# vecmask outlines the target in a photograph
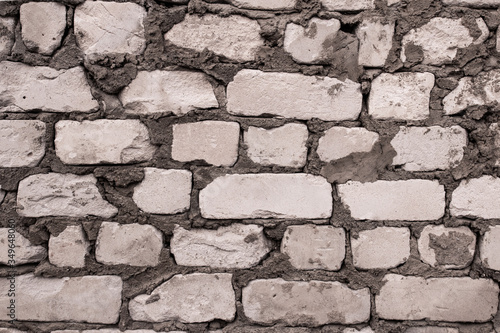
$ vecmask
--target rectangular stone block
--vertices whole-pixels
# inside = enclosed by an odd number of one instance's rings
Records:
[[[36,120],[0,120],[0,167],[35,167],[45,155],[45,140],[46,126],[44,122]]]
[[[351,0],[321,0],[321,3],[326,10],[333,11],[355,11],[366,10],[375,8],[375,0],[355,0],[357,1]]]
[[[500,218],[500,205],[498,204],[500,201],[500,178],[485,175],[479,178],[474,178],[462,181],[458,187],[453,191],[450,206],[450,212],[452,216],[463,217],[476,217],[488,219],[495,219]]]

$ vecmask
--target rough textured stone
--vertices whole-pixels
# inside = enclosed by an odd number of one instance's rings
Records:
[[[122,280],[117,276],[86,276],[80,277],[46,278],[36,277],[32,274],[16,276],[16,319],[22,321],[67,321],[110,324],[118,322],[121,304]],[[0,304],[5,310],[11,300],[6,293],[0,293]],[[9,290],[10,282],[8,278],[0,278],[0,290]],[[11,320],[7,316],[7,311],[1,311],[0,320]]]
[[[194,50],[200,52],[206,48],[214,53],[222,55],[228,58],[243,62],[254,60],[256,54],[260,47],[264,46],[264,41],[260,34],[261,29],[258,23],[254,20],[238,15],[233,15],[226,17],[210,14],[206,14],[202,17],[188,14],[182,22],[176,25],[165,34],[165,40],[178,46]]]
[[[8,328],[0,328],[0,333],[29,333],[25,331],[16,330],[18,329]]]
[[[1,185],[0,187],[0,204],[2,203],[5,197],[6,193],[5,191],[1,190]]]
[[[489,32],[487,25],[482,18],[477,18],[476,21],[477,28],[481,30],[481,35],[477,37],[473,37],[468,27],[464,24],[462,19],[453,19],[441,17],[436,17],[431,19],[428,23],[416,29],[413,29],[404,36],[402,40],[401,61],[406,61],[408,56],[406,53],[408,49],[418,47],[423,54],[422,64],[439,65],[451,62],[457,54],[458,49],[463,49],[475,44],[481,44],[487,39]]]
[[[392,146],[397,153],[393,160],[393,165],[402,165],[404,170],[409,171],[423,171],[444,170],[452,168],[458,165],[463,158],[464,153],[464,149],[467,145],[467,133],[461,126],[453,126],[445,128],[438,126],[433,126],[429,127],[400,127],[400,130],[391,142]]]
[[[174,214],[183,212],[189,209],[190,205],[190,197],[192,185],[192,176],[191,172],[184,170],[145,168],[144,171],[145,176],[142,182],[134,188],[133,200],[139,208],[148,213],[159,214]]]
[[[172,113],[176,115],[182,115],[194,110],[201,108],[214,108],[219,106],[212,87],[205,74],[200,72],[180,71],[164,71],[156,70],[151,72],[143,71],[139,71],[135,79],[119,93],[119,98],[128,113],[137,114]]]
[[[227,95],[228,100],[227,109],[230,114],[249,116],[258,116],[266,114],[305,120],[317,118],[327,121],[356,120],[361,112],[362,96],[359,84],[347,79],[343,82],[335,78],[308,76],[296,73],[263,72],[257,70],[243,69],[237,73],[233,81],[228,84]],[[315,107],[311,109],[311,103],[314,103]]]
[[[9,265],[13,262],[8,260],[14,260],[15,265],[20,265],[28,263],[34,263],[39,262],[46,258],[47,252],[43,246],[34,246],[30,241],[20,234],[16,232],[12,233],[9,233],[10,228],[0,228],[0,264]],[[13,254],[8,252],[12,245],[15,246]],[[8,257],[10,253],[14,256]],[[14,237],[8,235],[14,235]]]
[[[373,118],[378,119],[415,120],[421,120],[426,119],[429,115],[429,108],[430,92],[434,85],[434,75],[430,73],[411,73],[397,73],[393,74],[383,73],[373,80],[368,102],[368,112]]]
[[[45,138],[46,126],[44,122],[36,120],[0,120],[0,167],[33,167],[38,164],[45,154]]]
[[[206,322],[218,319],[229,321],[233,320],[236,312],[235,295],[231,281],[232,274],[223,273],[211,274],[194,273],[187,275],[176,275],[158,287],[149,295],[146,294],[140,295],[131,300],[129,304],[129,310],[132,319],[137,321],[160,322],[171,320],[177,320],[187,323]]]
[[[442,0],[444,4],[448,5],[465,6],[475,7],[486,8],[492,7],[493,8],[500,7],[500,1],[498,0]]]
[[[254,162],[263,165],[275,165],[293,167],[302,167],[306,164],[307,154],[307,142],[309,133],[306,125],[292,123],[280,127],[267,130],[265,129],[251,126],[244,134],[244,141],[247,146],[247,153],[250,159]]]
[[[289,226],[285,232],[281,245],[281,252],[289,256],[290,263],[296,268],[310,270],[314,269],[335,270],[339,270],[345,257],[345,232],[343,228],[335,228],[331,226],[301,225]]]
[[[85,54],[129,53],[132,54],[141,54],[144,50],[146,46],[146,41],[144,35],[144,25],[143,21],[146,17],[146,11],[142,6],[130,2],[124,3],[97,1],[87,1],[75,8],[74,19],[74,27],[76,39],[79,46]]]
[[[363,66],[370,67],[383,67],[392,47],[392,41],[394,33],[395,23],[391,22],[387,24],[382,23],[381,19],[373,18],[363,20],[356,30],[356,35],[360,41],[358,63]]]
[[[374,331],[369,327],[365,327],[359,330],[358,330],[354,328],[347,328],[342,331],[342,333],[374,333]]]
[[[358,220],[401,220],[412,221],[435,220],[440,218],[444,215],[445,203],[445,193],[443,185],[439,185],[438,181],[411,179],[413,180],[391,181],[380,180],[372,183],[365,183],[350,181],[345,184],[336,185],[343,204],[347,206],[350,210],[352,217]]]
[[[407,228],[385,227],[379,227],[372,230],[367,230],[361,231],[355,236],[351,236],[351,245],[353,256],[353,263],[356,268],[365,269],[386,269],[396,267],[406,262],[410,255],[410,230]]]
[[[431,326],[426,326],[422,327],[411,327],[406,330],[405,333],[460,333],[458,328],[443,327]]]
[[[156,146],[151,145],[147,127],[139,120],[134,119],[122,120],[117,120],[99,119],[92,121],[87,121],[80,122],[76,121],[62,120],[56,123],[55,127],[56,131],[55,144],[56,153],[63,163],[70,164],[124,164],[147,161],[151,159],[156,150]]]
[[[500,258],[499,254],[500,246],[500,226],[490,226],[482,238],[480,242],[480,257],[482,262],[485,267],[496,270],[500,270]]]
[[[271,1],[267,0],[228,0],[231,4],[240,8],[250,9],[269,10],[279,10],[292,9],[295,7],[297,0],[275,0]]]
[[[32,217],[53,216],[85,217],[90,215],[108,218],[117,214],[118,209],[103,199],[96,185],[97,179],[92,175],[86,175],[82,176],[71,174],[47,173],[49,174],[38,174],[32,175],[20,181],[17,196],[17,211],[19,215]]]
[[[487,219],[500,218],[500,205],[497,204],[500,200],[500,179],[492,176],[481,176],[483,177],[464,180],[462,181],[452,194],[452,198],[450,204],[450,212],[452,216],[457,216],[478,217]]]
[[[494,138],[494,148],[492,153],[493,157],[492,159],[495,161],[495,166],[500,166],[500,123],[494,123],[490,125],[489,130],[490,131]]]
[[[15,34],[14,32],[16,24],[15,18],[11,17],[0,17],[0,28],[2,32],[0,39],[0,58],[4,58],[10,54],[15,41]]]
[[[51,235],[49,241],[49,260],[51,264],[60,267],[67,267],[80,268],[85,267],[85,257],[89,254],[90,244],[86,237],[81,225],[71,225],[66,227],[63,231],[56,236]]]
[[[419,277],[389,274],[384,277],[385,283],[380,290],[380,294],[375,296],[375,301],[377,312],[380,318],[394,320],[418,320],[425,319],[438,321],[459,322],[487,322],[497,313],[499,287],[493,280],[485,279],[472,279],[468,277],[458,278],[434,278],[426,279]]]
[[[266,218],[327,218],[331,216],[333,203],[331,186],[323,177],[306,174],[233,174],[217,178],[200,192],[199,199],[201,214],[204,218],[225,219]]]
[[[227,227],[220,227],[216,230],[196,229],[188,230],[177,226],[173,233],[173,236],[170,242],[170,249],[175,258],[177,264],[185,266],[207,266],[219,268],[249,268],[257,265],[260,261],[271,249],[271,245],[264,235],[262,226],[237,224],[233,224]]]
[[[349,0],[321,0],[321,4],[326,10],[333,11],[357,11],[371,9],[375,8],[375,0],[359,0],[355,1]]]
[[[325,135],[320,138],[319,141],[317,152],[321,160],[326,162],[339,159],[347,156],[353,153],[366,152],[371,151],[374,145],[379,139],[378,133],[369,131],[363,128],[333,127],[325,131]]]
[[[188,162],[196,160],[203,160],[210,164],[218,166],[231,166],[237,161],[240,130],[240,125],[236,122],[212,121],[202,121],[193,123],[177,124],[173,125],[172,159],[183,162]]]
[[[370,293],[368,288],[357,290],[353,290],[338,282],[311,281],[307,282],[286,281],[279,278],[266,280],[252,280],[242,291],[242,300],[244,313],[246,317],[255,322],[265,324],[269,324],[277,322],[289,325],[299,325],[318,326],[331,323],[354,324],[368,321],[370,317]]]
[[[86,112],[90,112],[96,110],[99,106],[98,102],[93,98],[82,67],[75,67],[65,70],[58,70],[48,67],[38,66],[34,67],[24,64],[15,62],[3,61],[0,65],[0,112],[25,112],[33,110],[39,110],[51,112],[71,112],[75,111]]]
[[[62,4],[55,2],[29,2],[21,5],[20,10],[20,16],[22,39],[28,50],[46,55],[50,55],[59,47],[66,28],[66,7]]]

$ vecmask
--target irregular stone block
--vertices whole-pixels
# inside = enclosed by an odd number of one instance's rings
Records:
[[[85,257],[89,254],[90,244],[86,237],[81,225],[71,225],[66,227],[63,231],[56,236],[51,235],[49,241],[49,260],[51,264],[60,267],[67,267],[80,268],[85,267]]]
[[[5,197],[6,193],[5,191],[1,190],[1,185],[0,187],[0,204],[2,203]]]
[[[354,328],[347,328],[342,331],[342,333],[374,333],[374,332],[370,327],[366,327],[359,330],[358,330]]]
[[[500,270],[500,256],[498,255],[500,247],[500,226],[490,226],[482,238],[480,244],[480,257],[482,262],[485,267],[496,270]]]
[[[319,139],[319,143],[317,148],[317,152],[321,160],[327,162],[348,156],[353,153],[368,152],[372,150],[374,145],[379,139],[378,133],[369,131],[363,128],[355,128],[333,127],[325,131],[325,134]]]
[[[358,11],[371,9],[375,9],[375,0],[359,0],[355,1],[349,0],[321,0],[321,4],[326,10],[333,11]]]
[[[35,167],[45,155],[45,140],[46,126],[44,122],[36,120],[0,120],[0,167]]]
[[[381,19],[377,18],[370,18],[362,21],[355,32],[360,41],[358,63],[363,66],[368,67],[383,67],[391,49],[392,49],[392,41],[395,27],[395,23],[391,22],[387,24],[382,23]]]
[[[463,6],[475,7],[482,8],[495,8],[500,7],[500,1],[498,0],[442,0],[444,4],[448,5]]]
[[[460,333],[459,330],[460,329],[447,327],[427,326],[423,326],[425,327],[411,327],[406,330],[405,333]]]
[[[43,246],[36,246],[23,236],[17,232],[9,232],[13,229],[5,228],[0,228],[0,263],[6,265],[19,265],[39,262],[46,258],[47,252]],[[14,250],[14,253],[9,253],[9,249]],[[13,248],[10,246],[16,246]]]
[[[229,0],[230,3],[235,6],[241,8],[248,9],[271,10],[281,10],[294,9],[297,1],[295,0],[275,0],[271,1],[265,0]]]
[[[16,21],[14,17],[0,17],[0,29],[2,29],[2,34],[0,37],[0,58],[4,58],[10,54],[15,41],[15,34],[14,32],[16,24]]]
[[[481,176],[483,177],[463,180],[457,188],[453,191],[450,206],[450,212],[452,216],[463,217],[478,217],[488,219],[500,218],[500,207],[498,203],[500,200],[500,179],[492,176]]]

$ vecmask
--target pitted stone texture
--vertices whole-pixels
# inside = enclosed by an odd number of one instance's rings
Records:
[[[460,333],[459,330],[460,329],[447,327],[429,326],[425,326],[423,327],[411,327],[406,330],[405,333]]]
[[[435,220],[439,219],[444,215],[445,203],[445,193],[443,185],[439,185],[438,181],[411,179],[413,180],[390,181],[381,180],[371,183],[365,183],[350,181],[345,184],[341,184],[337,185],[338,190],[342,203],[350,209],[351,215],[355,220],[393,220],[414,221]]]
[[[500,202],[500,178],[489,176],[481,176],[483,177],[465,180],[464,179],[452,194],[452,197],[450,205],[450,212],[452,216],[463,217],[476,217],[490,219],[500,218],[500,205],[497,204]]]
[[[206,218],[219,219],[274,218],[290,218],[294,219],[307,218],[314,219],[329,218],[332,213],[332,187],[323,177],[306,174],[232,174],[217,178],[205,188],[200,191],[199,200],[201,215]]]
[[[0,228],[0,263],[6,265],[10,265],[9,260],[14,260],[16,265],[20,265],[28,263],[34,263],[39,262],[46,258],[47,252],[43,246],[35,246],[30,241],[20,234],[16,232],[12,233],[9,228]],[[14,253],[10,253],[9,250],[13,244],[14,246]],[[8,257],[12,254],[13,256]],[[10,237],[9,235],[14,235]]]
[[[249,116],[258,116],[266,114],[305,120],[316,118],[327,121],[356,120],[361,112],[362,102],[362,96],[359,84],[348,79],[341,81],[335,78],[308,76],[296,73],[263,72],[258,70],[243,69],[237,73],[233,81],[229,83],[227,90],[227,109],[230,114]],[[314,109],[310,106],[314,102]]]
[[[32,175],[20,181],[17,196],[17,211],[19,215],[30,217],[55,216],[84,217],[89,215],[107,218],[117,215],[118,209],[103,199],[96,185],[97,179],[92,175],[85,175],[83,176],[71,174],[49,173],[47,174],[38,174]]]
[[[409,47],[415,48],[416,47],[420,48],[423,53],[423,57],[422,64],[437,65],[449,63],[456,57],[458,49],[463,49],[473,45],[481,44],[487,39],[489,32],[487,25],[482,18],[477,18],[476,21],[477,28],[481,30],[481,34],[478,38],[473,37],[468,27],[463,23],[462,19],[453,19],[441,17],[436,17],[431,19],[428,23],[416,29],[413,29],[404,36],[402,40],[401,60],[404,62],[407,60],[406,51]]]
[[[0,17],[0,28],[2,31],[0,38],[0,58],[4,58],[10,54],[15,41],[15,34],[14,32],[16,24],[15,18],[11,17]]]
[[[252,280],[242,291],[242,302],[245,316],[254,322],[264,324],[282,323],[288,325],[297,325],[319,326],[332,323],[351,324],[366,322],[370,317],[370,293],[368,288],[357,290],[353,290],[338,282],[311,281],[307,282],[286,281],[279,278],[266,280]]]
[[[45,55],[50,55],[59,47],[66,28],[66,7],[62,4],[55,2],[29,2],[21,5],[20,10],[20,21],[21,25],[22,39],[25,45],[30,51],[39,53]]]
[[[205,48],[215,53],[240,62],[253,61],[260,47],[264,46],[264,41],[260,34],[261,29],[259,24],[254,20],[238,15],[233,15],[225,17],[211,14],[206,14],[202,16],[188,14],[182,22],[177,24],[165,34],[165,40],[180,47],[192,49],[201,53]]]
[[[100,227],[96,243],[96,249],[95,253],[96,261],[110,265],[116,265],[123,264],[133,266],[155,266],[159,264],[160,260],[160,254],[163,247],[163,236],[161,232],[151,225],[131,224],[122,224],[111,222],[103,222]]]
[[[430,93],[434,85],[434,75],[430,73],[411,73],[397,73],[393,74],[383,73],[373,80],[369,97],[368,106],[368,112],[373,118],[378,119],[413,120],[421,120],[426,119],[429,115],[429,107]]]
[[[62,321],[113,324],[118,321],[122,299],[122,279],[117,276],[90,276],[55,278],[46,278],[36,277],[32,274],[16,276],[16,319],[22,321],[48,321],[53,322]],[[0,304],[5,310],[11,300],[6,293],[0,293]],[[0,278],[0,290],[9,290],[10,283],[8,278]],[[10,320],[5,311],[0,314],[0,320]]]
[[[307,27],[292,23],[287,24],[285,31],[284,44],[284,50],[290,54],[294,60],[300,63],[317,63],[329,60],[332,54],[327,51],[333,47],[332,42],[340,29],[340,21],[336,19],[323,20],[318,18],[312,18],[308,23]]]
[[[49,241],[49,260],[51,264],[60,267],[67,267],[80,268],[85,267],[85,257],[89,254],[90,244],[86,237],[81,225],[71,225],[66,227],[63,231],[56,236],[51,235]]]
[[[173,124],[172,159],[183,162],[188,162],[196,160],[203,160],[209,164],[217,166],[231,166],[237,161],[240,130],[240,125],[236,122],[212,121],[201,121],[201,122],[178,124]]]
[[[376,309],[380,318],[391,320],[419,320],[426,319],[436,321],[459,322],[487,322],[497,313],[499,287],[493,280],[485,279],[472,279],[468,277],[456,278],[434,278],[426,279],[419,277],[389,274],[384,277],[385,283],[382,287],[379,294],[375,296]]]
[[[232,284],[232,274],[222,273],[212,274],[194,273],[187,275],[176,275],[155,289],[150,295],[146,294],[140,295],[131,300],[129,304],[129,310],[132,319],[137,321],[158,322],[163,322],[169,320],[178,320],[185,323],[189,323],[208,322],[217,319],[228,321],[233,321],[236,312],[235,295]]]
[[[339,270],[345,257],[345,232],[343,228],[336,228],[332,226],[300,225],[295,226],[289,226],[286,230],[281,245],[281,252],[289,256],[291,265],[298,269],[310,270],[315,269],[334,270]]]
[[[422,231],[418,240],[418,250],[422,261],[434,267],[442,267],[446,269],[459,269],[467,267],[472,262],[474,255],[476,243],[476,236],[468,227],[461,227],[449,228],[442,225],[428,225]]]
[[[445,170],[452,168],[458,165],[463,158],[465,148],[467,144],[467,134],[466,130],[459,126],[453,126],[445,128],[438,126],[433,126],[429,127],[400,127],[399,131],[391,142],[392,146],[397,153],[393,160],[393,165],[402,165],[404,170],[409,171],[422,171]]]
[[[325,131],[325,135],[320,138],[317,150],[318,155],[322,161],[328,162],[332,160],[336,160],[351,155],[349,154],[364,152],[370,152],[375,144],[379,139],[378,133],[369,131],[364,128],[355,128],[333,127]]]
[[[71,112],[75,111],[86,112],[90,112],[96,110],[99,106],[98,102],[93,98],[82,67],[75,67],[65,70],[56,70],[49,67],[37,66],[33,67],[22,63],[6,61],[2,61],[0,65],[0,112],[25,112],[33,110],[38,110],[50,112]]]
[[[449,5],[468,6],[472,7],[487,8],[493,8],[500,7],[500,0],[442,0],[444,4]]]
[[[321,0],[321,4],[326,10],[333,11],[355,11],[366,10],[375,8],[375,0],[359,0],[355,1],[349,0]]]
[[[190,171],[182,170],[149,168],[145,168],[144,171],[145,176],[142,182],[134,188],[133,200],[141,210],[148,213],[157,214],[174,214],[184,212],[190,208],[190,197],[192,185],[192,175]]]
[[[306,164],[307,156],[307,148],[306,144],[308,139],[308,130],[306,125],[292,123],[280,127],[267,130],[262,128],[254,127],[250,126],[244,134],[244,141],[247,146],[247,153],[250,159],[254,162],[263,165],[275,165],[291,167],[302,167]]]
[[[205,74],[200,72],[180,71],[170,71],[156,70],[151,72],[143,71],[139,71],[135,79],[119,93],[119,98],[127,112],[133,114],[142,114],[173,113],[176,115],[184,115],[190,111],[202,108],[215,108],[219,106],[212,87]]]
[[[406,262],[410,255],[410,230],[407,228],[383,227],[379,227],[372,230],[368,230],[360,231],[356,237],[351,236],[351,246],[353,254],[353,262],[355,267],[361,269],[386,269],[396,267]]]
[[[356,30],[356,35],[360,41],[358,63],[363,66],[368,67],[383,67],[391,49],[395,26],[394,21],[384,25],[381,19],[373,18],[363,20]]]
[[[151,145],[147,127],[139,120],[134,119],[122,120],[118,120],[98,119],[93,121],[86,120],[82,122],[66,120],[62,120],[56,123],[55,127],[56,131],[55,144],[56,153],[63,163],[68,164],[124,164],[147,161],[152,158],[156,150],[156,146]]]
[[[144,21],[146,17],[146,11],[142,6],[130,2],[124,3],[97,1],[87,1],[75,8],[74,19],[74,27],[76,39],[79,46],[85,54],[99,54],[118,53],[141,54],[144,50],[146,46],[146,41],[144,35]]]
[[[480,242],[480,257],[482,262],[485,267],[496,270],[500,270],[500,257],[498,254],[500,250],[500,226],[490,226],[482,238]]]
[[[33,167],[38,164],[45,154],[45,140],[46,126],[44,122],[36,120],[0,120],[0,167]]]
[[[275,0],[271,1],[267,0],[229,0],[230,3],[235,6],[241,8],[248,9],[271,10],[279,10],[294,9],[297,2],[296,0]]]
[[[187,230],[177,226],[173,232],[173,236],[170,242],[170,249],[175,258],[177,264],[185,266],[206,266],[220,268],[249,268],[257,265],[260,261],[271,249],[271,245],[264,235],[262,226],[238,224],[233,224],[227,227],[220,227],[216,230],[196,229]]]

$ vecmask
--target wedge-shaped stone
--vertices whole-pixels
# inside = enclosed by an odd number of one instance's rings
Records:
[[[60,267],[69,267],[80,268],[85,266],[85,257],[89,254],[90,244],[86,237],[81,225],[72,225],[66,227],[63,231],[56,236],[52,235],[49,240],[49,260],[51,264]]]
[[[452,216],[465,217],[478,217],[488,219],[500,218],[500,205],[497,204],[500,202],[500,179],[492,176],[484,176],[462,181],[452,194],[452,197],[450,205],[450,212]]]
[[[392,41],[394,33],[395,23],[391,22],[387,24],[382,23],[382,20],[377,18],[364,19],[356,30],[356,34],[360,42],[358,62],[360,65],[368,67],[383,67],[392,47]]]
[[[0,120],[0,167],[33,167],[38,164],[45,154],[45,140],[46,126],[44,122],[36,120]]]
[[[275,10],[292,9],[295,7],[297,0],[275,0],[271,1],[267,0],[228,0],[231,4],[240,8],[250,9],[269,10]]]
[[[325,135],[320,138],[317,150],[317,152],[321,160],[326,162],[339,159],[348,156],[353,153],[370,152],[375,144],[379,139],[379,133],[369,131],[364,128],[355,128],[333,127],[325,131]]]
[[[333,11],[355,11],[366,10],[375,8],[375,0],[359,0],[355,1],[349,0],[321,0],[321,3],[326,10]]]
[[[496,270],[500,271],[500,257],[498,254],[500,250],[500,226],[496,225],[497,226],[490,226],[482,238],[480,244],[480,257],[482,262],[485,267]]]
[[[30,241],[20,234],[16,232],[12,232],[12,229],[6,228],[0,228],[0,263],[6,265],[20,265],[28,263],[34,263],[39,262],[46,258],[47,252],[43,246],[35,246]],[[10,248],[15,252],[8,252]],[[10,246],[16,246],[13,248]]]

